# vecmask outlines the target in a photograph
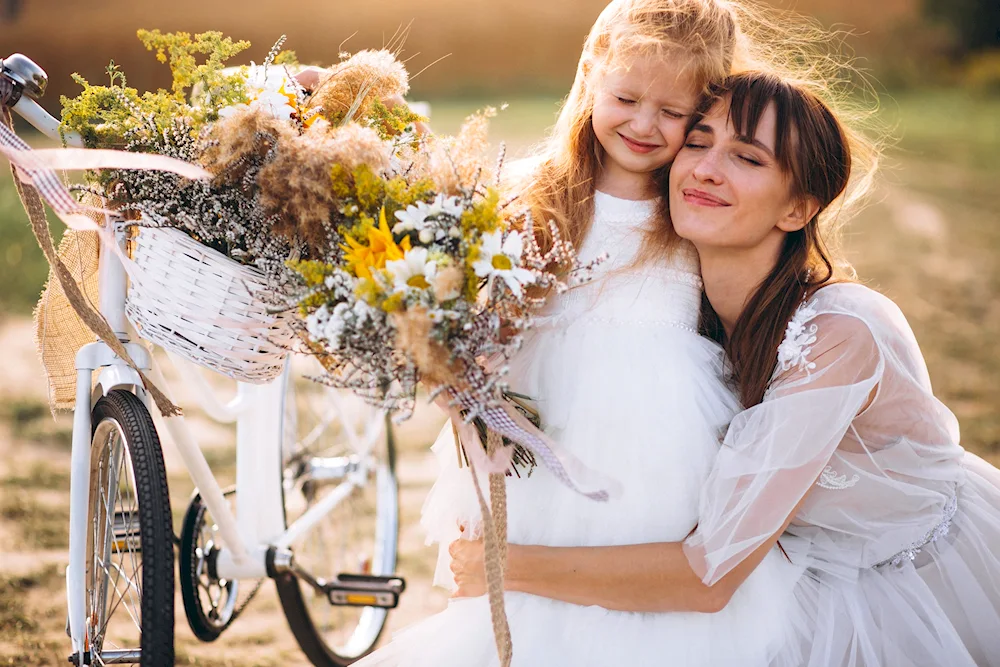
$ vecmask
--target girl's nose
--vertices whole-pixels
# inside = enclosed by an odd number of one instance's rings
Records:
[[[630,123],[631,129],[637,135],[635,139],[649,138],[654,132],[656,126],[657,112],[646,109],[637,110]]]

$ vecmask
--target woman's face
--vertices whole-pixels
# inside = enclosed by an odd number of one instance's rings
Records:
[[[749,249],[770,241],[780,241],[786,232],[798,230],[808,221],[802,206],[791,197],[790,178],[775,157],[776,115],[774,104],[769,104],[752,137],[737,136],[728,118],[729,102],[725,99],[717,104],[690,131],[670,170],[669,189],[671,219],[678,235],[691,241],[701,250],[710,248]]]

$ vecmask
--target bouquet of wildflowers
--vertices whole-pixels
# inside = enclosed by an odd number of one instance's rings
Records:
[[[338,164],[330,170],[335,201],[336,243],[322,259],[291,263],[306,285],[298,300],[304,336],[327,370],[320,380],[328,385],[351,390],[405,419],[412,412],[419,383],[425,383],[433,396],[442,395],[466,424],[477,426],[479,441],[487,429],[504,435],[502,460],[533,464],[539,454],[546,464],[559,466],[559,461],[547,455],[548,441],[541,436],[534,416],[506,391],[507,362],[519,348],[546,294],[562,291],[589,278],[591,266],[581,264],[572,246],[561,239],[554,225],[549,231],[553,240],[542,250],[529,215],[516,213],[511,201],[504,201],[496,184],[503,157],[493,173],[483,165],[489,111],[471,116],[456,137],[423,136],[393,146],[388,163],[364,163],[348,169]]]
[[[229,67],[227,61],[251,46],[246,41],[235,42],[217,32],[191,34],[139,30],[138,35],[143,44],[172,69],[172,89],[141,93],[128,86],[124,74],[115,65],[109,66],[110,86],[95,86],[76,76],[84,90],[75,98],[63,98],[63,130],[80,133],[87,146],[165,155],[200,165],[213,174],[212,180],[192,181],[170,173],[151,171],[108,171],[93,175],[89,185],[75,188],[102,197],[138,225],[174,227],[239,263],[255,266],[280,288],[288,282],[287,260],[308,257],[321,251],[317,238],[299,236],[300,220],[330,219],[329,169],[334,165],[363,161],[375,164],[386,161],[392,146],[386,140],[399,136],[421,118],[404,106],[386,107],[381,96],[400,96],[408,90],[407,72],[389,51],[345,54],[322,89],[310,95],[292,76],[299,67],[293,52],[280,50],[285,38],[280,38],[260,65]]]

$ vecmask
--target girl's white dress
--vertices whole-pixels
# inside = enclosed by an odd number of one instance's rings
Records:
[[[622,200],[597,192],[593,226],[579,254],[585,261],[607,252],[610,259],[599,267],[595,280],[551,300],[543,324],[536,329],[511,366],[511,389],[535,398],[546,432],[586,465],[620,481],[625,491],[607,504],[593,501],[565,488],[540,466],[527,478],[508,478],[509,540],[513,543],[558,546],[590,546],[683,541],[697,525],[700,495],[720,447],[720,439],[739,406],[721,379],[723,353],[715,344],[696,334],[701,300],[701,283],[695,250],[685,245],[669,261],[632,266],[655,212],[655,203]],[[516,667],[642,665],[751,667],[767,665],[786,643],[791,591],[801,572],[775,549],[739,590],[731,603],[720,613],[628,613],[564,603],[526,594],[507,593],[506,604],[513,641],[513,663]],[[397,634],[391,643],[356,664],[410,667],[486,667],[498,664],[486,596],[451,601],[446,610]],[[430,539],[442,545],[435,582],[453,588],[446,546],[459,537],[458,522],[478,523],[479,511],[468,468],[459,468],[451,426],[447,424],[434,447],[442,472],[426,502],[422,520]]]
[[[1000,471],[960,447],[956,417],[933,394],[925,363],[912,332],[898,307],[889,299],[859,284],[836,284],[820,289],[789,322],[772,384],[763,402],[735,417],[702,494],[698,529],[684,547],[691,563],[707,583],[715,582],[776,531],[804,498],[781,542],[793,562],[807,570],[794,589],[794,604],[786,620],[794,633],[773,663],[782,667],[1000,667]]]

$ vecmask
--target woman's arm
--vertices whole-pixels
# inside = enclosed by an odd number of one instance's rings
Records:
[[[505,584],[506,590],[527,593],[584,606],[597,605],[611,610],[635,612],[666,612],[683,611],[716,613],[727,605],[735,592],[775,545],[787,525],[798,510],[797,505],[781,529],[730,572],[712,586],[705,585],[690,565],[682,543],[656,543],[601,547],[553,547],[512,544],[508,546],[508,563]],[[454,597],[471,597],[485,594],[486,590],[482,540],[459,540],[451,545],[452,567],[458,587]]]
[[[510,545],[508,588],[583,605],[592,604],[626,611],[716,611],[722,608],[773,547],[801,507],[856,415],[872,404],[882,369],[879,350],[866,324],[852,316],[817,317],[810,348],[802,350],[801,363],[791,364],[773,385],[770,398],[735,417],[703,492],[697,529],[683,542],[595,548],[559,548]],[[452,555],[469,551],[473,557],[458,559],[453,564],[460,595],[483,594],[481,556],[456,541]]]

